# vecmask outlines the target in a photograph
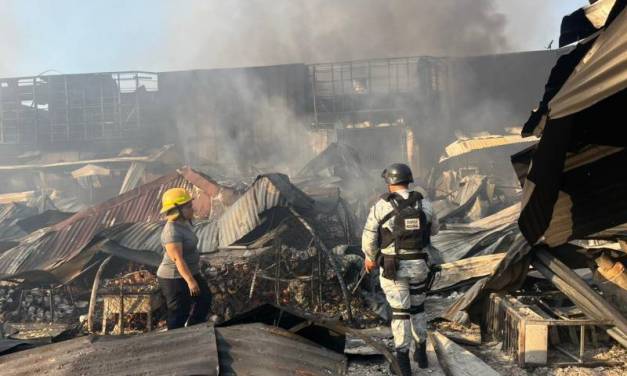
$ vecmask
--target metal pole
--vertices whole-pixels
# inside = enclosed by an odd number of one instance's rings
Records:
[[[99,287],[101,276],[105,268],[112,258],[114,256],[110,256],[104,260],[99,267],[93,282],[88,312],[87,325],[89,333],[93,332],[93,318],[95,310],[96,301],[97,293]]]

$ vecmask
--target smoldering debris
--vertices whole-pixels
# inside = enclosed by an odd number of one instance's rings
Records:
[[[220,184],[198,171],[183,169],[125,193],[142,201],[142,196],[158,203],[154,189],[172,181],[185,182],[195,194],[199,217],[193,228],[200,240],[204,275],[213,294],[211,322],[219,324],[235,319],[255,307],[271,304],[310,313],[323,320],[340,321],[365,329],[388,324],[390,317],[389,309],[374,276],[363,277],[363,257],[358,246],[360,205],[371,199],[369,190],[350,190],[359,179],[369,179],[369,173],[361,168],[359,158],[350,158],[350,149],[340,153],[327,151],[305,169],[296,187],[286,175],[272,174]],[[103,282],[96,292],[91,333],[126,334],[158,330],[165,325],[154,272],[162,254],[159,237],[163,223],[147,209],[142,216],[128,217],[128,208],[110,219],[112,224],[94,231],[78,250],[79,254],[48,270],[46,255],[31,266],[32,270],[6,276],[14,281],[2,290],[3,319],[12,339],[37,337],[60,338],[60,332],[77,334],[85,330],[94,270],[105,256],[113,255],[114,262],[105,268]],[[433,238],[433,251],[443,263],[435,282],[435,288],[428,300],[429,318],[433,323],[448,315],[447,306],[456,304],[470,284],[501,276],[513,259],[500,252],[516,249],[519,233],[515,224],[520,208],[515,204],[500,210],[502,206],[516,198],[497,193],[489,184],[498,176],[474,174],[468,176],[448,205],[454,205],[448,212],[440,211],[444,227],[441,233]],[[115,198],[53,226],[53,230],[63,233],[65,226],[99,217],[125,199]],[[476,344],[476,326],[471,333],[463,327],[451,324],[435,326],[452,340]],[[37,244],[38,237],[13,237],[18,244],[0,256],[28,252],[29,244]],[[384,347],[390,344],[389,337],[383,336],[377,342]],[[443,344],[435,341],[434,355]],[[476,202],[483,204],[483,210],[475,210]],[[259,202],[257,197],[268,197],[267,201]],[[359,178],[345,172],[359,172]],[[373,352],[369,344],[363,351]],[[345,190],[350,201],[343,199]],[[62,275],[70,270],[72,277]],[[232,226],[241,222],[247,226]]]
[[[46,349],[0,357],[0,363],[17,372],[37,363],[24,361],[49,354],[58,367],[96,368],[111,354],[130,357],[152,371],[163,362],[146,355],[163,341],[180,344],[179,352],[203,342],[202,351],[168,364],[173,371],[247,372],[251,367],[280,368],[283,373],[342,374],[353,372],[386,374],[388,367],[399,368],[391,354],[390,312],[376,273],[366,274],[358,238],[370,203],[377,199],[377,180],[372,173],[381,155],[353,149],[341,139],[377,146],[381,135],[416,172],[417,189],[433,200],[433,207],[443,226],[427,248],[432,263],[438,263],[425,306],[430,329],[428,351],[434,374],[521,372],[527,367],[600,367],[622,371],[625,353],[611,350],[618,360],[590,350],[627,342],[627,325],[619,302],[625,301],[624,211],[612,209],[601,193],[607,184],[614,195],[625,179],[616,178],[624,146],[588,144],[581,132],[564,132],[566,126],[589,127],[575,112],[613,110],[621,92],[605,92],[615,102],[580,101],[577,111],[555,117],[573,116],[557,130],[552,112],[571,101],[557,95],[549,106],[546,98],[521,132],[538,137],[482,134],[461,138],[444,148],[443,158],[435,165],[421,153],[418,130],[396,112],[375,116],[352,107],[349,115],[329,106],[326,123],[320,121],[318,110],[334,102],[314,89],[315,124],[343,128],[337,141],[320,136],[321,153],[305,164],[308,136],[290,126],[308,121],[303,105],[290,102],[290,93],[269,97],[263,85],[276,88],[284,72],[292,71],[299,84],[297,98],[304,98],[307,73],[339,72],[342,94],[348,85],[351,96],[360,96],[379,88],[363,77],[346,81],[341,77],[353,63],[312,66],[294,64],[273,73],[272,68],[231,71],[223,81],[218,73],[171,72],[159,82],[194,97],[193,104],[169,98],[178,108],[167,123],[179,127],[182,138],[191,146],[181,158],[200,167],[181,167],[180,151],[165,147],[143,156],[127,151],[114,157],[47,163],[36,153],[23,155],[21,163],[2,167],[16,189],[3,195],[0,216],[0,313],[2,346],[14,352],[19,340],[31,345],[52,342]],[[209,324],[164,333],[164,309],[155,270],[164,254],[159,238],[164,224],[159,214],[159,197],[169,187],[183,187],[192,192],[196,217],[192,227],[199,240],[202,270],[213,298]],[[404,67],[426,61],[415,72],[439,94],[438,81],[458,60],[406,59]],[[582,80],[585,44],[559,61],[552,74]],[[594,44],[587,57],[612,46],[602,43],[607,33],[620,41],[622,34],[602,27],[586,43]],[[595,5],[614,9],[606,21],[624,25],[624,1]],[[87,208],[65,211],[57,193],[81,192],[76,201]],[[208,101],[198,89],[211,83],[225,93]],[[491,47],[503,45],[498,33],[480,38]],[[479,2],[470,16],[486,15],[488,2]],[[584,131],[606,141],[606,126]],[[203,138],[212,136],[215,144],[229,140],[215,149],[204,147]],[[508,118],[509,106],[487,116]],[[444,102],[425,102],[418,106],[446,108]],[[231,106],[233,98],[249,108],[245,112]],[[544,210],[543,199],[556,204],[553,212]],[[515,176],[505,156],[514,153]],[[391,72],[381,84],[392,91]],[[433,14],[449,7],[448,3],[434,6]],[[469,111],[461,124],[480,115]],[[601,208],[589,211],[587,197]],[[318,76],[307,82],[316,86],[323,78]],[[392,72],[393,59],[381,64]],[[188,111],[211,102],[202,112]],[[463,62],[480,64],[489,58]],[[443,149],[437,141],[428,147]]]

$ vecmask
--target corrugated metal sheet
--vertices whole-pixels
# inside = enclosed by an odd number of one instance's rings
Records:
[[[277,212],[276,209],[291,207],[307,217],[332,216],[338,209],[338,197],[332,196],[335,208],[331,213],[328,205],[322,205],[291,184],[287,176],[278,174],[260,176],[236,202],[226,210],[219,220],[210,220],[195,222],[193,228],[199,240],[198,248],[201,253],[214,253],[218,248],[255,240],[280,223],[290,214]],[[163,222],[122,224],[100,232],[99,238],[107,238],[110,242],[102,247],[105,252],[137,262],[157,266],[163,251],[160,242],[161,231],[163,226]],[[331,236],[331,231],[322,234],[323,240]],[[315,219],[311,219],[314,224],[318,223]]]
[[[451,158],[456,157],[473,151],[515,144],[522,144],[535,142],[539,141],[537,137],[530,137],[524,138],[519,135],[488,135],[490,136],[485,136],[466,139],[459,139],[445,147],[445,154],[439,158],[441,163]]]
[[[102,246],[102,250],[107,253],[147,265],[158,266],[161,260],[163,253],[163,249],[160,240],[164,222],[155,222],[153,223],[138,223],[121,225],[104,231],[99,234],[99,238],[105,238],[110,241]],[[201,253],[207,253],[215,251],[218,247],[218,230],[215,221],[201,221],[194,224],[194,231],[199,240],[198,248]]]
[[[311,160],[300,170],[296,176],[300,178],[325,177],[324,172],[331,171],[334,176],[344,179],[358,179],[363,181],[369,179],[369,174],[364,168],[359,157],[358,151],[347,145],[335,143],[330,144],[327,148]]]
[[[463,178],[460,183],[461,187],[455,192],[454,197],[436,201],[433,202],[433,208],[440,220],[444,220],[451,217],[458,216],[473,205],[478,195],[485,186],[487,180],[486,176],[480,175],[471,175]]]
[[[624,104],[627,99],[627,80],[625,55],[627,20],[626,0],[617,0],[611,8],[606,23],[596,36],[583,41],[571,52],[561,57],[553,68],[545,87],[545,91],[537,111],[533,112],[523,128],[523,135],[534,134],[542,136],[536,148],[513,156],[512,161],[519,177],[524,178],[522,209],[519,221],[520,230],[531,245],[542,243],[555,247],[574,239],[580,239],[603,233],[608,229],[617,228],[627,222],[627,201],[623,198],[627,187],[627,175],[622,172],[627,161],[627,143],[624,135]],[[561,39],[577,38],[582,30],[590,26],[582,13],[585,9],[580,12],[581,17],[564,18]],[[583,26],[571,36],[567,33]],[[599,25],[604,23],[601,16]]]
[[[304,193],[291,184],[287,176],[280,174],[261,175],[253,184],[227,211],[218,221],[219,241],[220,246],[233,244],[262,224],[266,220],[273,220],[273,218],[266,218],[263,214],[270,209],[290,206],[299,212],[308,213],[314,209],[314,201]]]
[[[529,265],[530,261],[528,256],[531,248],[523,236],[517,235],[505,256],[499,263],[493,273],[476,281],[474,285],[453,303],[441,316],[443,318],[449,321],[460,322],[467,322],[470,309],[484,296],[494,291],[504,291],[514,286],[518,286],[521,281],[525,278],[529,269]]]
[[[453,224],[448,225],[447,229],[454,229],[458,227],[458,226],[475,228],[480,229],[489,229],[497,227],[504,224],[508,224],[516,222],[520,214],[521,206],[519,202],[515,204],[510,206],[486,217],[480,219],[472,222],[468,224],[461,225]]]
[[[165,190],[174,187],[182,187],[196,192],[196,196],[199,201],[210,201],[209,196],[201,189],[196,189],[192,183],[179,173],[172,173],[101,204],[78,213],[66,220],[51,227],[37,232],[25,239],[17,246],[0,255],[0,278],[27,277],[30,272],[36,271],[51,273],[58,281],[67,281],[76,276],[96,251],[93,247],[78,257],[85,248],[100,231],[122,223],[153,222],[159,220],[160,197]],[[199,182],[204,180],[204,185],[209,186],[215,184],[200,176],[190,169],[186,169],[181,173],[196,177]]]
[[[437,235],[432,238],[432,244],[439,252],[444,262],[450,262],[469,257],[503,252],[507,250],[514,235],[520,233],[515,222],[514,223],[502,225],[490,230],[442,230]]]
[[[214,330],[212,326],[197,325],[192,327],[157,333],[157,332],[125,338],[119,337],[82,337],[0,357],[0,368],[3,376],[26,376],[43,374],[52,376],[73,375],[218,375],[218,354]]]
[[[432,237],[432,244],[439,252],[444,262],[452,262],[463,258],[494,253],[503,252],[507,250],[514,236],[519,233],[516,220],[517,221],[521,205],[517,204],[502,210],[492,215],[467,224],[452,224],[447,226],[446,230],[442,230],[436,235]]]
[[[559,42],[560,47],[576,42],[587,37],[605,25],[611,11],[615,4],[616,0],[600,0],[588,5],[584,6],[571,14],[564,17],[562,22],[561,31]]]
[[[345,356],[319,346],[283,329],[257,323],[216,328],[216,337],[218,345],[220,364],[220,375],[289,376],[298,375],[325,376],[346,374],[347,361]]]
[[[292,376],[296,375],[325,376],[346,374],[347,360],[345,356],[322,347],[284,329],[258,323],[216,328],[200,325],[163,332],[138,335],[129,338],[115,337],[82,337],[0,357],[0,367],[3,376],[25,376],[44,374],[52,376],[71,375],[220,375]]]
[[[242,239],[263,224],[268,224],[271,229],[273,222],[277,224],[285,217],[275,218],[267,213],[273,209],[290,206],[303,213],[309,213],[316,208],[315,202],[308,196],[290,183],[286,175],[277,174],[259,176],[245,193],[232,205],[226,211],[217,221],[202,221],[194,224],[194,230],[199,240],[198,249],[203,253],[208,253],[233,244]],[[117,226],[105,231],[101,232],[100,236],[108,239],[129,250],[145,250],[161,255],[162,249],[160,242],[160,235],[163,223],[137,223]],[[123,250],[118,249],[114,251],[119,255]]]
[[[37,214],[37,209],[21,204],[14,203],[12,204],[3,205],[0,209],[0,238],[4,241],[14,239],[18,237],[23,236],[26,234],[17,224],[20,219],[24,219]]]
[[[590,238],[614,238],[625,235],[624,227],[626,204],[622,197],[627,187],[627,181],[625,175],[618,172],[627,161],[627,149],[604,146],[592,146],[566,156],[556,189],[557,193],[555,198],[538,195],[536,181],[540,184],[547,184],[549,177],[538,173],[545,169],[546,156],[541,154],[538,158],[531,158],[530,152],[518,154],[512,157],[512,163],[522,172],[525,166],[535,169],[535,176],[520,175],[526,181],[523,190],[523,205],[524,209],[519,221],[520,226],[527,239],[534,243],[540,239],[550,246],[556,246],[573,239]]]
[[[45,227],[48,227],[67,219],[73,215],[73,213],[69,213],[63,212],[56,210],[47,210],[42,213],[21,219],[16,222],[16,225],[20,227],[25,233],[30,233]]]

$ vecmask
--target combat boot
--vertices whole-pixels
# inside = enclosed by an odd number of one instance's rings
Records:
[[[396,356],[401,373],[402,374],[398,375],[392,368],[391,370],[394,375],[400,376],[412,376],[410,359],[409,358],[409,352],[408,348],[403,350],[396,350]]]
[[[413,354],[413,358],[418,364],[419,368],[423,369],[428,368],[428,360],[426,352],[426,341],[422,341],[424,342],[415,342],[415,349]]]

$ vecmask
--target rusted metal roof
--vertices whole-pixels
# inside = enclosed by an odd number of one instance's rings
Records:
[[[197,325],[190,327],[162,332],[157,332],[125,338],[121,337],[82,337],[0,357],[0,368],[3,376],[21,376],[45,374],[50,376],[75,375],[218,375],[218,354],[214,330],[212,326]]]
[[[272,230],[277,228],[291,214],[281,209],[292,208],[310,219],[314,225],[318,225],[319,217],[332,217],[338,210],[338,197],[332,196],[335,205],[324,205],[314,200],[291,184],[287,176],[278,174],[261,175],[236,202],[225,210],[219,220],[195,221],[193,228],[199,240],[198,248],[201,253],[212,253],[235,244],[257,246],[262,244],[255,244],[262,235],[271,239],[273,235]],[[121,224],[99,232],[99,238],[108,240],[103,244],[97,244],[104,252],[136,262],[155,266],[159,264],[163,251],[160,240],[163,222],[138,222]],[[326,227],[327,231],[321,234],[321,239],[332,245],[333,231]],[[299,227],[291,229],[299,232]]]
[[[309,214],[317,208],[313,199],[308,196],[290,183],[288,177],[279,173],[259,176],[255,181],[241,197],[224,212],[218,220],[194,223],[194,230],[199,240],[198,247],[201,253],[209,253],[215,251],[220,247],[227,247],[245,238],[253,241],[255,237],[250,234],[263,225],[264,233],[279,224],[287,214],[283,213],[271,212],[275,209],[291,207],[304,214]],[[123,253],[125,249],[129,251],[148,251],[161,255],[162,251],[160,240],[160,235],[163,223],[139,223],[117,225],[99,234],[113,243],[104,251],[124,257]],[[145,253],[145,262],[153,262],[155,257]]]
[[[82,211],[51,227],[37,231],[26,238],[17,246],[0,255],[0,278],[27,278],[30,272],[38,271],[36,279],[44,278],[64,282],[74,278],[97,252],[95,247],[86,248],[98,233],[105,229],[124,223],[154,222],[159,220],[160,199],[163,192],[171,187],[182,187],[194,192],[194,205],[201,208],[196,212],[203,217],[208,216],[211,209],[211,192],[220,192],[220,188],[212,181],[189,168],[172,173],[96,206]],[[194,185],[190,180],[196,181]]]
[[[25,235],[22,229],[16,224],[20,220],[37,214],[37,210],[22,204],[14,203],[6,205],[0,207],[0,239],[4,240],[8,240]]]

